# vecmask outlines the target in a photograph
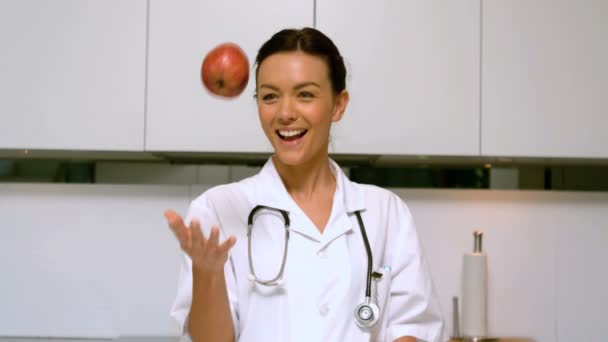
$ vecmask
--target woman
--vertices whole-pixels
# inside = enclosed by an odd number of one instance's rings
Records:
[[[184,252],[179,289],[171,314],[194,341],[384,341],[444,341],[441,314],[409,210],[397,195],[377,187],[351,182],[327,155],[331,125],[341,119],[350,99],[345,87],[346,70],[341,56],[331,40],[314,28],[280,31],[262,46],[256,59],[256,97],[261,125],[275,152],[258,175],[239,182],[216,187],[206,192],[192,202],[185,224],[175,212],[167,211],[165,215]],[[251,236],[247,236],[249,215],[253,223]]]

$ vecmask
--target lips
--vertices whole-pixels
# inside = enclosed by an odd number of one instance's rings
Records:
[[[308,131],[309,130],[303,129],[280,129],[276,131],[276,132],[280,139],[284,141],[294,141],[299,139],[303,137]]]

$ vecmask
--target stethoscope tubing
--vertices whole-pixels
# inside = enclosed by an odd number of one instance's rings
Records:
[[[254,281],[262,285],[269,286],[279,285],[282,281],[282,278],[286,262],[286,258],[288,253],[288,247],[290,220],[287,212],[281,209],[274,208],[260,205],[253,208],[248,217],[248,229],[247,233],[248,239],[248,254],[250,273],[250,280]],[[257,277],[254,269],[252,257],[252,238],[253,220],[256,213],[261,209],[265,209],[278,212],[282,215],[285,225],[285,243],[283,257],[280,270],[276,277],[270,280],[262,280]],[[366,287],[365,296],[365,301],[356,307],[355,314],[355,320],[358,325],[366,328],[371,326],[378,321],[379,309],[377,304],[371,302],[372,271],[373,265],[372,252],[360,211],[353,211],[357,218],[361,234],[363,239],[367,257]]]
[[[287,212],[283,210],[262,205],[258,205],[253,208],[248,217],[248,229],[247,233],[248,239],[248,257],[250,272],[250,277],[262,285],[269,286],[278,285],[283,275],[286,262],[286,258],[288,253],[288,243],[290,231],[290,220]],[[257,278],[253,264],[251,238],[253,226],[253,220],[256,213],[261,209],[265,209],[279,212],[282,216],[284,220],[285,234],[285,240],[283,257],[280,270],[276,277],[270,280],[264,280]]]
[[[271,286],[276,285],[278,280],[282,277],[284,270],[288,248],[290,220],[287,212],[283,210],[261,205],[258,205],[252,209],[248,217],[248,229],[247,233],[248,239],[248,245],[249,263],[251,275],[255,275],[253,263],[251,256],[252,254],[251,237],[253,226],[253,220],[257,211],[264,209],[278,211],[283,217],[285,224],[285,243],[283,257],[279,274],[273,279],[265,281],[254,276],[256,281],[263,285]],[[360,231],[362,235],[367,256],[366,289],[365,295],[368,300],[371,298],[371,284],[372,278],[373,258],[365,227],[359,211],[353,211],[357,218]]]
[[[362,218],[361,217],[360,211],[354,211],[358,221],[360,230],[363,238],[366,251],[368,259],[367,271],[366,286],[366,291],[365,295],[368,302],[371,297],[371,286],[373,262],[371,249]]]

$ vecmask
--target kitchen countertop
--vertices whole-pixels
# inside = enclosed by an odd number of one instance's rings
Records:
[[[48,338],[14,337],[0,337],[0,342],[41,342],[45,341],[54,342],[173,342],[188,341],[187,339],[181,340],[180,337],[128,337],[100,339],[101,338]],[[481,341],[504,342],[532,342],[533,340],[522,338],[500,338],[496,339],[492,339],[478,340]],[[473,340],[467,339],[452,339],[448,342],[461,342],[463,341],[468,342]]]
[[[470,338],[452,338],[447,342],[534,342],[534,340],[526,338],[500,337],[502,338],[474,338],[476,339]]]
[[[177,342],[181,341],[179,337],[132,337],[110,338],[105,339],[101,338],[47,338],[15,337],[0,337],[0,342],[41,342],[45,341],[56,342]]]

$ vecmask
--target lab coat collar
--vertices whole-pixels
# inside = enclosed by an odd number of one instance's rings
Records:
[[[329,159],[330,163],[335,175],[337,183],[337,190],[340,190],[342,193],[342,198],[346,212],[349,214],[365,209],[365,202],[361,190],[356,186],[357,184],[349,180],[343,172],[339,165],[331,159]]]
[[[352,229],[352,221],[347,217],[355,211],[365,209],[363,194],[356,186],[356,183],[351,182],[345,175],[342,170],[336,162],[329,158],[330,165],[336,178],[336,193],[333,199],[338,202],[333,204],[332,215],[328,223],[327,227],[340,227],[336,229],[326,229],[322,235],[305,215],[288,193],[274,165],[271,157],[264,166],[259,175],[261,181],[257,191],[257,195],[258,204],[272,207],[288,211],[292,220],[291,230],[299,233],[321,243],[321,249],[333,240],[343,234]]]
[[[350,181],[336,162],[330,159],[330,165],[336,179],[336,193],[334,197],[334,202],[332,210],[332,214],[326,228],[319,241],[321,242],[318,247],[319,251],[322,250],[334,240],[343,235],[352,231],[352,228],[359,225],[353,221],[354,211],[365,210],[364,199],[362,194],[356,183]]]
[[[260,205],[264,205],[288,211],[294,211],[297,206],[287,191],[275,167],[271,156],[265,164],[259,175],[261,181],[257,198]],[[336,192],[341,192],[341,199],[344,204],[344,208],[349,215],[356,211],[365,209],[365,203],[362,192],[356,185],[356,183],[350,181],[336,162],[330,158],[329,163],[336,178],[337,186]]]
[[[260,182],[256,190],[257,195],[256,198],[258,202],[256,205],[262,205],[293,212],[295,208],[295,203],[287,191],[273,163],[272,156],[267,161],[258,175],[260,180]]]

